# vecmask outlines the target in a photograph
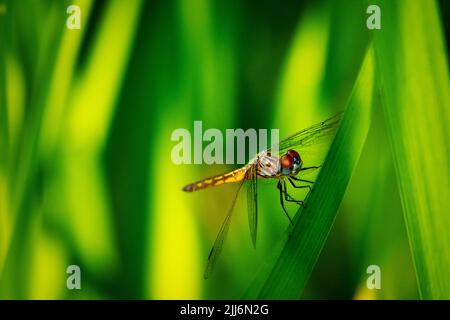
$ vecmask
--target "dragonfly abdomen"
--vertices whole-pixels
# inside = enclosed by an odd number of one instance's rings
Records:
[[[248,168],[245,166],[225,174],[212,177],[202,180],[186,185],[182,191],[191,192],[223,184],[228,183],[233,183],[241,181],[245,178],[245,175]]]

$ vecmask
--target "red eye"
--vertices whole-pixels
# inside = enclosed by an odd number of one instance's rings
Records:
[[[288,150],[286,154],[292,157],[293,158],[294,158],[300,159],[300,157],[298,153],[294,150],[290,149],[291,150]]]
[[[293,165],[293,160],[291,156],[287,154],[285,155],[283,155],[280,160],[281,167],[285,169],[290,169]]]
[[[286,155],[290,156],[292,159],[294,164],[297,165],[301,165],[301,159],[299,154],[294,150],[291,149],[287,151]]]

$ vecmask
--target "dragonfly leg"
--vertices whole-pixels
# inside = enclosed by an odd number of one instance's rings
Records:
[[[289,177],[288,179],[291,184],[294,188],[308,188],[310,192],[311,190],[312,189],[310,185],[296,185],[293,180],[294,180],[307,183],[313,184],[314,182],[312,181],[301,179],[294,177]]]
[[[277,188],[279,189],[280,193],[280,202],[283,209],[285,213],[291,224],[291,225],[295,225],[294,224],[292,220],[285,207],[283,197],[283,188],[281,182],[282,181],[278,181]]]
[[[287,193],[287,189],[286,180],[283,181],[284,186],[284,190],[285,198],[286,201],[293,202],[304,207],[304,202],[301,200],[297,200],[291,196]]]
[[[294,180],[304,182],[313,184],[314,182],[314,181],[303,179],[301,179],[297,177],[293,176],[290,176],[288,177]]]
[[[312,169],[317,169],[321,167],[319,166],[312,166],[310,167],[305,167],[300,169],[300,171],[304,171]]]

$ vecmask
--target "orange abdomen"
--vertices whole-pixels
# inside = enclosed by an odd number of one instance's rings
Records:
[[[243,180],[247,171],[247,166],[243,167],[225,174],[216,176],[202,180],[186,185],[183,189],[183,191],[190,192],[203,189],[210,187],[219,185],[227,183],[233,183],[238,182]]]

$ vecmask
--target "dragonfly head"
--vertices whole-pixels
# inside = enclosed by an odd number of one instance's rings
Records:
[[[281,174],[284,175],[296,175],[299,171],[302,165],[302,161],[300,155],[294,150],[290,149],[280,158]]]

